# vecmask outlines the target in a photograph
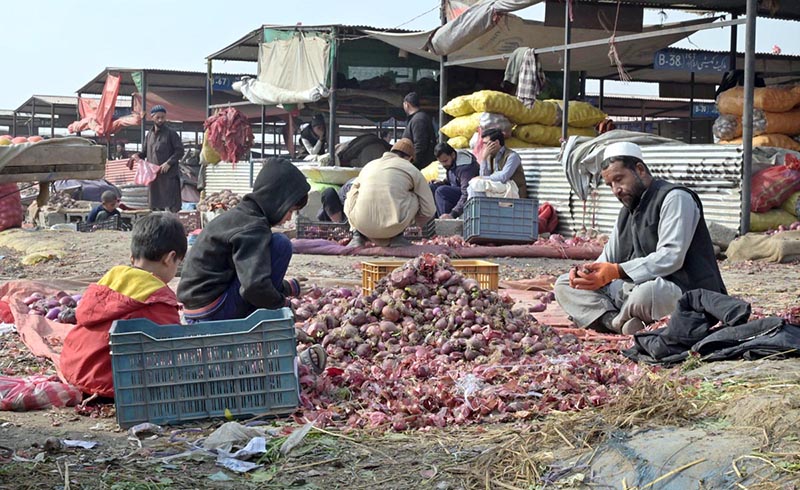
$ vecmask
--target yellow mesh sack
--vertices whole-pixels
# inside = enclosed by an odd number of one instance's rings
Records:
[[[448,144],[455,149],[465,149],[469,148],[469,138],[462,136],[456,136],[448,140]]]
[[[522,107],[522,111],[516,118],[511,121],[520,124],[539,124],[549,126],[555,125],[558,121],[560,111],[559,107],[555,102],[547,100],[541,100],[536,102],[532,108]]]
[[[469,139],[477,130],[479,126],[480,113],[475,113],[468,115],[455,118],[441,128],[441,132],[449,138],[461,136]]]
[[[439,172],[439,165],[438,161],[434,161],[426,167],[421,171],[427,182],[432,182],[438,180]]]
[[[768,231],[766,230],[774,229],[781,225],[788,226],[795,222],[797,219],[794,215],[789,213],[782,209],[774,209],[769,211],[761,213],[750,213],[750,231],[757,232]]]
[[[578,101],[569,101],[569,126],[582,128],[593,127],[604,120],[607,116],[603,111],[586,102]],[[563,100],[553,100],[551,101],[545,101],[555,103],[563,111]]]
[[[502,114],[513,122],[517,122],[523,119],[527,110],[523,105],[521,101],[514,96],[497,91],[485,90],[473,93],[470,100],[473,110],[478,113],[485,112],[498,114]]]
[[[475,111],[471,104],[471,100],[472,94],[456,97],[448,102],[442,109],[446,113],[454,117],[459,117],[471,114]]]
[[[540,148],[547,146],[533,143],[529,143],[517,138],[512,137],[505,140],[505,145],[509,148],[515,149],[534,148]]]
[[[519,125],[514,128],[513,132],[513,136],[528,143],[536,144],[553,147],[554,146],[560,146],[561,128],[556,126],[548,126],[537,124],[530,124],[526,125]],[[570,127],[568,130],[568,136],[582,136],[595,137],[596,133],[593,128],[576,128]]]
[[[800,211],[798,208],[798,201],[800,198],[800,191],[793,194],[782,204],[781,209],[793,215],[797,218],[800,217]]]
[[[220,162],[221,158],[217,151],[213,149],[210,145],[208,135],[208,130],[204,134],[203,144],[201,151],[201,159],[210,164],[216,164]]]

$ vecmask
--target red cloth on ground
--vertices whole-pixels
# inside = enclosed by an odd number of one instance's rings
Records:
[[[76,312],[78,324],[67,334],[61,354],[59,369],[65,381],[77,387],[85,393],[109,397],[114,397],[113,380],[109,341],[109,332],[113,321],[140,318],[145,318],[162,325],[180,323],[177,297],[169,287],[149,273],[132,267],[119,266],[113,268],[96,284],[91,284],[84,294]]]

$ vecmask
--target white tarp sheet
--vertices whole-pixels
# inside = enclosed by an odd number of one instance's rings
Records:
[[[448,56],[449,61],[504,54],[509,54],[518,47],[542,48],[563,45],[564,27],[545,26],[543,22],[526,20],[508,13],[488,32]],[[654,52],[689,36],[692,32],[687,32],[627,42],[617,42],[617,48],[621,59],[625,66],[652,65]],[[603,44],[598,46],[573,50],[571,56],[571,66],[576,70],[586,71],[589,76],[608,76],[617,72],[616,67],[611,66],[608,57],[609,45]],[[424,46],[433,31],[419,33],[395,34],[364,30],[371,36],[405,51],[432,60],[439,60],[439,56],[425,50]],[[608,38],[612,33],[601,30],[572,28],[572,42],[581,42]],[[560,71],[563,67],[563,52],[543,53],[537,57],[546,71]],[[643,32],[651,32],[685,26],[705,24],[717,20],[711,17],[684,22],[644,27]],[[506,58],[464,65],[475,68],[502,70],[506,65]],[[635,33],[618,31],[616,37]]]
[[[434,31],[425,47],[428,51],[441,56],[448,55],[462,48],[471,42],[490,31],[502,16],[504,14],[538,4],[542,0],[489,0],[473,5],[452,21],[438,28]]]
[[[298,32],[289,40],[277,40],[261,44],[259,51],[259,70],[257,79],[246,77],[232,85],[234,89],[241,92],[250,101],[256,104],[267,105],[293,104],[315,102],[328,95],[328,90],[325,85],[329,64],[330,43],[328,39],[320,36],[311,36]]]

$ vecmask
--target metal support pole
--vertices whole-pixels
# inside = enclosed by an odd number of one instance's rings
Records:
[[[397,140],[397,131],[398,127],[397,123],[397,119],[393,117],[393,130],[392,139],[395,143]]]
[[[569,1],[565,4],[564,41],[565,48],[563,54],[564,58],[563,69],[563,102],[562,125],[562,138],[565,142],[568,138],[569,105],[570,85],[570,62],[571,50],[567,47],[571,42],[570,5]]]
[[[273,155],[278,156],[279,152],[277,141],[277,121],[273,121],[272,130]]]
[[[737,60],[737,53],[738,49],[737,46],[738,42],[737,38],[738,34],[738,25],[731,25],[730,50],[730,69],[732,72],[736,70]],[[734,20],[738,18],[738,14],[732,14],[731,20]]]
[[[142,92],[141,97],[142,101],[141,108],[142,112],[142,116],[140,130],[140,140],[141,144],[140,149],[141,152],[146,154],[147,149],[145,147],[145,137],[147,113],[147,103],[146,99],[147,95],[147,72],[144,70],[142,70]]]
[[[328,149],[330,156],[330,165],[336,166],[335,149],[337,137],[336,111],[337,107],[337,85],[339,46],[337,39],[337,30],[335,26],[331,28],[331,49],[333,49],[333,54],[330,66],[330,84],[329,107]]]
[[[743,121],[743,161],[741,194],[742,198],[741,205],[741,221],[740,234],[746,234],[750,228],[751,188],[752,161],[753,115],[755,71],[755,46],[756,32],[757,0],[747,0],[746,18],[745,65],[745,75]]]
[[[689,139],[688,143],[691,144],[694,142],[693,132],[694,120],[693,122],[694,117],[693,115],[694,111],[695,89],[695,72],[691,72],[690,79],[690,91],[689,124]]]
[[[17,113],[15,110],[12,114],[12,127],[11,129],[12,137],[16,137],[17,135]]]
[[[81,97],[82,93],[78,92],[77,95],[76,116],[76,121],[82,120],[80,112]],[[81,136],[81,131],[77,131],[76,134],[77,136]]]
[[[599,108],[602,112],[604,109],[604,82],[605,80],[601,78],[599,81]]]
[[[260,125],[261,135],[261,158],[264,159],[266,154],[265,153],[265,126],[266,110],[266,106],[262,105],[261,108],[261,121]]]
[[[52,138],[54,137],[55,121],[55,109],[54,105],[51,104],[51,108],[50,117],[51,117],[50,124],[51,135],[49,136]]]
[[[587,75],[586,71],[581,71],[580,74],[580,95],[581,99],[585,99],[586,95],[586,83]]]
[[[439,127],[440,129],[445,125],[447,116],[442,109],[447,104],[447,85],[446,68],[445,64],[447,60],[447,56],[442,56],[440,59],[440,90],[438,111],[439,115]],[[440,6],[440,19],[442,27],[447,23],[446,6],[447,0],[442,0]],[[439,131],[439,142],[445,142],[446,138],[444,134]]]
[[[213,70],[213,60],[209,59],[207,62],[207,67],[206,92],[206,117],[210,117],[211,113],[211,100],[212,92]]]
[[[32,100],[32,107],[30,123],[29,132],[29,136],[33,136],[37,134],[33,131],[35,131],[36,127],[35,128],[36,106],[36,100],[34,97]]]

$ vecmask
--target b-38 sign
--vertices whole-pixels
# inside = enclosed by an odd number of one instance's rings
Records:
[[[670,48],[666,48],[656,52],[654,56],[654,61],[653,68],[657,70],[668,70],[688,72],[723,73],[730,70],[730,55],[726,53],[719,53],[700,51],[689,51]]]

